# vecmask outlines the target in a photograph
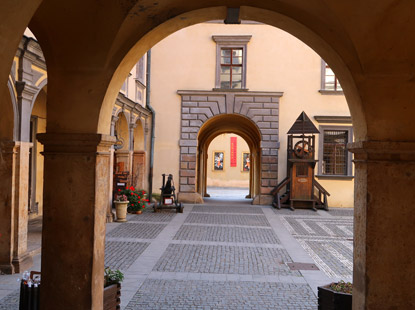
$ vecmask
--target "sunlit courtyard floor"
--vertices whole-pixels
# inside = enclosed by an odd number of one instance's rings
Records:
[[[287,209],[277,210],[269,206],[252,206],[250,200],[243,198],[247,195],[248,189],[239,189],[231,194],[227,189],[207,189],[211,195],[203,205],[185,205],[183,215],[172,212],[153,213],[149,210],[140,215],[129,215],[127,223],[107,223],[106,250],[106,266],[120,269],[126,274],[122,287],[122,309],[317,309],[317,286],[341,279],[350,281],[352,276],[353,209],[333,209],[326,211],[297,210],[293,212]],[[18,275],[1,275],[0,280],[0,309],[18,309]],[[307,263],[316,265],[315,270],[291,270],[290,263]],[[40,259],[37,255],[35,268],[39,268]]]

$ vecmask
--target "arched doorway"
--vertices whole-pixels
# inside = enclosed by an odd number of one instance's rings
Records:
[[[211,159],[212,154],[208,154],[208,148],[210,144],[218,135],[226,133],[233,133],[242,137],[248,144],[250,151],[251,168],[249,172],[249,195],[253,200],[254,204],[260,204],[261,184],[261,133],[256,124],[247,118],[240,115],[225,114],[214,117],[205,123],[200,129],[198,136],[197,159],[197,172],[196,189],[198,194],[203,197],[207,195],[207,161]]]
[[[250,183],[251,159],[251,150],[245,140],[240,136],[233,133],[225,133],[217,136],[212,140],[208,147],[208,159],[206,163],[206,178],[207,196],[205,193],[204,197],[218,198],[221,197],[231,200],[231,199],[242,200],[251,198],[249,189]]]
[[[217,134],[231,132],[241,135],[247,142],[252,150],[252,163],[250,196],[254,198],[253,204],[270,204],[272,200],[270,193],[278,176],[278,165],[269,165],[268,169],[262,170],[261,163],[278,163],[278,102],[283,93],[277,92],[237,92],[230,93],[217,91],[213,92],[203,91],[178,91],[182,98],[182,119],[181,128],[182,138],[180,142],[180,190],[179,197],[182,201],[195,202],[203,202],[202,196],[206,194],[205,178],[206,174],[207,146]],[[270,121],[263,122],[262,115],[270,115]]]

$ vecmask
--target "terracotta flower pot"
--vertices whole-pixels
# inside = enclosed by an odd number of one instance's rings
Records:
[[[126,216],[127,218],[127,208],[129,201],[114,201],[116,208],[116,217],[117,217],[116,221],[119,222],[125,222],[127,221]]]
[[[136,211],[136,214],[142,214],[142,212],[143,211],[140,210]]]

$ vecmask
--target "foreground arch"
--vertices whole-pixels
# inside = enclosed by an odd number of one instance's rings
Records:
[[[162,2],[108,1],[102,2],[77,0],[68,2],[11,0],[0,3],[0,26],[1,53],[0,66],[1,92],[6,90],[7,77],[20,37],[32,16],[31,27],[44,51],[48,67],[48,133],[42,137],[45,147],[45,195],[47,202],[44,229],[44,249],[42,256],[44,286],[42,290],[41,303],[47,309],[102,309],[102,278],[104,243],[103,237],[108,185],[101,181],[108,175],[108,150],[113,141],[108,137],[112,104],[125,77],[135,61],[152,45],[170,33],[185,26],[211,19],[225,19],[227,7],[240,7],[240,18],[255,20],[277,26],[296,36],[318,52],[332,67],[341,81],[352,114],[356,143],[350,147],[356,158],[354,292],[354,309],[414,308],[415,300],[411,284],[415,268],[415,249],[412,228],[415,218],[412,207],[415,196],[415,132],[413,123],[415,88],[413,84],[413,65],[415,61],[415,46],[412,36],[415,30],[415,21],[411,15],[415,8],[415,2],[378,1],[375,10],[371,2],[307,1],[236,0],[192,2],[181,0],[167,0]],[[85,112],[80,115],[76,112],[81,108]],[[66,231],[73,231],[73,235],[67,236]]]

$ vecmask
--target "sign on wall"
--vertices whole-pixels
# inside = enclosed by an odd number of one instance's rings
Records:
[[[237,137],[230,137],[230,167],[236,167],[237,165]]]

